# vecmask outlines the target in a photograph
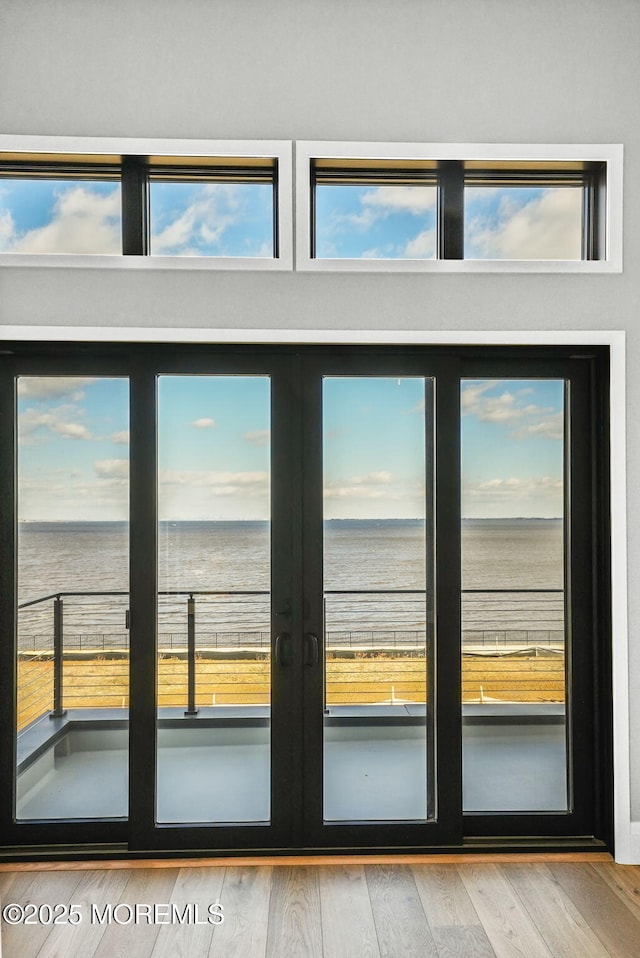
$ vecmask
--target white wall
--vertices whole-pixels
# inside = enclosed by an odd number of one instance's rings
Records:
[[[628,433],[630,610],[631,784],[632,817],[640,822],[640,647],[635,637],[640,621],[640,590],[633,588],[635,570],[640,567],[640,490],[634,481],[639,469],[640,378],[634,381],[633,369],[640,369],[640,332],[636,329],[640,291],[640,96],[640,3],[634,0],[230,0],[4,0],[0,6],[0,133],[154,137],[460,142],[623,143],[625,148],[624,273],[611,275],[376,275],[65,270],[6,268],[0,273],[0,324],[180,326],[272,328],[535,329],[624,329],[628,331]]]

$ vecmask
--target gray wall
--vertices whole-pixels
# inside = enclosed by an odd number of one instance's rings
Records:
[[[640,652],[635,636],[640,620],[640,591],[632,586],[640,555],[640,493],[634,481],[639,465],[640,382],[632,378],[640,356],[636,317],[640,294],[639,255],[640,173],[640,2],[633,0],[312,0],[2,0],[0,7],[0,133],[160,137],[327,139],[447,142],[622,142],[625,146],[625,269],[623,275],[314,275],[294,274],[3,269],[0,275],[0,320],[3,324],[199,326],[449,329],[624,329],[628,330],[629,496],[633,819],[640,819]]]

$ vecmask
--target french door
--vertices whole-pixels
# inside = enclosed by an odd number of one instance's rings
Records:
[[[3,644],[3,769],[2,816],[7,845],[102,843],[127,851],[459,847],[465,842],[608,841],[609,803],[607,685],[606,424],[604,357],[543,351],[411,348],[169,347],[62,347],[46,352],[19,344],[3,361],[2,613],[8,639]]]

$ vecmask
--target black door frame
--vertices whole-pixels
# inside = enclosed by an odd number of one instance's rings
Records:
[[[138,854],[155,850],[166,853],[348,848],[460,848],[465,835],[471,847],[536,844],[536,839],[561,848],[567,840],[591,848],[591,835],[612,848],[612,739],[608,463],[608,349],[604,347],[407,347],[167,346],[7,343],[0,380],[0,481],[2,485],[0,528],[0,613],[5,639],[0,645],[0,697],[7,710],[0,725],[0,779],[12,782],[15,768],[15,682],[16,578],[14,375],[64,375],[129,376],[131,385],[131,609],[132,631],[130,703],[130,820],[15,822],[12,789],[0,790],[0,826],[4,848],[33,846],[105,849],[105,853]],[[563,815],[522,815],[450,816],[438,833],[429,823],[375,826],[364,824],[318,826],[318,765],[308,764],[321,734],[321,717],[303,709],[303,690],[317,698],[317,676],[304,666],[303,634],[320,621],[312,606],[304,620],[302,598],[287,605],[291,589],[301,598],[303,559],[307,576],[317,581],[318,559],[309,561],[302,544],[317,536],[318,511],[303,511],[303,489],[316,455],[309,448],[309,423],[302,424],[311,399],[301,360],[328,368],[396,368],[437,372],[436,523],[452,532],[446,547],[440,541],[441,572],[437,577],[437,609],[450,613],[444,630],[459,635],[460,582],[450,569],[459,567],[459,492],[447,497],[441,490],[459,489],[459,441],[457,411],[460,376],[526,378],[529,368],[549,377],[552,369],[572,381],[571,498],[574,521],[570,540],[572,632],[588,636],[588,641],[571,643],[570,675],[583,692],[572,697],[570,722],[575,812]],[[272,558],[284,574],[274,585],[273,635],[286,631],[299,638],[287,669],[273,665],[273,700],[285,701],[303,721],[292,723],[286,709],[275,710],[272,728],[277,774],[273,776],[274,809],[281,810],[271,826],[156,826],[154,812],[155,766],[148,756],[156,735],[155,678],[156,673],[155,496],[148,493],[155,488],[155,378],[157,373],[206,373],[216,371],[227,374],[251,371],[279,374],[282,388],[274,391],[273,422],[282,424],[272,449],[273,468],[289,476],[288,484],[274,483],[273,505],[286,530]],[[450,672],[458,664],[450,688],[457,693],[439,702],[447,752],[440,743],[440,807],[461,809],[461,775],[450,766],[460,768],[459,643],[439,635],[439,657]],[[303,764],[314,800],[292,768]],[[303,449],[307,478],[297,462]],[[285,573],[292,586],[283,589]]]

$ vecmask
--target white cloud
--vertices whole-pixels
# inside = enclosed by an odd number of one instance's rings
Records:
[[[394,212],[406,212],[416,215],[435,209],[437,190],[433,187],[427,187],[404,185],[396,186],[381,186],[367,192],[362,196],[361,201],[365,209],[372,208],[379,211],[384,215]]]
[[[10,251],[15,238],[15,224],[12,216],[10,210],[4,210],[0,212],[0,251]]]
[[[67,422],[59,422],[51,424],[51,429],[66,438],[87,440],[91,439],[91,435],[87,427],[79,423]]]
[[[128,517],[128,485],[126,481],[116,478],[102,478],[98,481],[94,478],[85,478],[75,470],[55,470],[55,479],[50,472],[46,477],[21,477],[20,488],[20,504],[21,518],[49,520],[55,519],[74,520],[122,520]]]
[[[393,473],[383,470],[372,472],[364,476],[357,476],[341,479],[329,480],[324,483],[324,498],[343,498],[347,497],[360,498],[381,498],[389,496],[391,492],[388,488],[394,481]]]
[[[270,513],[269,476],[266,471],[245,471],[185,470],[161,469],[159,479],[159,496],[160,514],[162,518],[219,519],[267,519]]]
[[[249,471],[229,472],[209,470],[181,470],[165,469],[160,471],[160,483],[162,487],[176,486],[207,487],[216,495],[231,495],[242,492],[243,495],[263,494],[268,490],[269,474],[264,471]]]
[[[353,213],[332,213],[330,223],[323,232],[323,256],[332,256],[330,244],[326,242],[329,235],[354,230],[365,233],[376,224],[393,214],[406,213],[417,216],[423,216],[436,208],[436,188],[397,185],[399,186],[384,186],[369,190],[359,196],[360,209]],[[362,253],[363,258],[411,257],[422,258],[434,255],[432,231],[427,230],[408,242],[405,246],[384,245],[370,248]],[[407,246],[413,251],[407,252]]]
[[[564,434],[563,411],[554,412],[552,408],[539,406],[532,403],[523,404],[523,399],[531,393],[529,389],[520,389],[516,393],[506,390],[496,397],[485,394],[496,387],[498,381],[488,380],[480,383],[470,383],[465,385],[461,392],[461,406],[462,414],[472,416],[480,421],[501,424],[512,427],[511,439],[524,439],[531,436],[540,436],[553,439],[562,439]]]
[[[376,259],[393,257],[395,251],[392,244],[388,244],[378,247],[373,247],[362,251],[361,258],[366,259]]]
[[[123,444],[128,445],[130,441],[130,434],[129,430],[124,430],[117,432],[108,437],[111,441],[117,444]]]
[[[431,258],[435,256],[435,229],[423,231],[407,242],[403,249],[402,253],[403,257],[420,259],[425,258]]]
[[[523,516],[556,517],[563,515],[564,485],[562,478],[548,476],[530,478],[522,477],[501,477],[477,482],[464,480],[462,490],[463,514],[471,516]]]
[[[197,245],[219,246],[228,227],[236,223],[242,214],[244,206],[239,188],[233,184],[207,184],[199,188],[195,199],[174,219],[168,223],[157,233],[152,233],[151,243],[153,253],[161,255],[169,253],[194,254],[200,252]]]
[[[19,436],[21,443],[30,444],[36,441],[36,433],[43,431],[49,431],[64,438],[78,440],[91,440],[92,436],[88,428],[82,423],[77,421],[78,411],[73,406],[64,405],[47,411],[40,411],[34,408],[23,411],[19,416]]]
[[[262,430],[247,431],[243,436],[244,440],[258,446],[265,446],[269,444],[271,434],[269,429],[264,429]]]
[[[522,205],[506,189],[500,200],[497,223],[491,223],[486,214],[479,214],[470,224],[469,239],[478,256],[485,258],[514,259],[581,259],[581,218],[582,198],[580,189],[557,188],[542,191],[539,196]],[[479,188],[470,195],[474,198],[482,192]]]
[[[117,187],[105,194],[91,190],[90,186],[74,186],[58,193],[54,205],[50,222],[19,235],[14,229],[7,249],[12,252],[49,253],[102,253],[121,254],[120,191]]]
[[[95,382],[95,378],[83,377],[20,377],[18,381],[18,395],[25,398],[38,399],[60,398],[65,397],[74,401],[84,398],[84,387]]]
[[[98,460],[93,463],[94,470],[98,478],[127,480],[129,476],[129,459],[108,459],[106,460]]]
[[[217,424],[213,418],[209,418],[205,417],[194,420],[191,424],[193,427],[201,429],[215,428]]]
[[[524,438],[527,436],[540,436],[557,440],[562,440],[564,436],[564,417],[562,411],[555,414],[536,423],[529,424],[515,432],[515,438]]]

